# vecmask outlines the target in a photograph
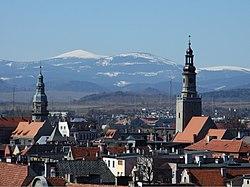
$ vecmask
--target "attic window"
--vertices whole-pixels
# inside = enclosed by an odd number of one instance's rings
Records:
[[[21,131],[16,134],[19,135],[24,131],[22,129]]]
[[[29,132],[29,130],[25,132],[24,131],[23,135],[27,135]]]
[[[15,134],[19,131],[17,130],[16,130],[11,133],[14,134]]]

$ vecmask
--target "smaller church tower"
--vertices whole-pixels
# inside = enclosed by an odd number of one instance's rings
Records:
[[[195,71],[196,69],[194,65],[193,58],[194,58],[193,51],[191,48],[190,35],[189,38],[189,45],[187,51],[186,49],[185,61],[185,65],[183,68],[183,74],[182,72],[183,77],[182,90],[181,95],[177,97],[176,106],[176,132],[182,132],[190,120],[193,116],[201,116],[202,112],[201,105],[201,98],[197,95],[196,86],[196,73]]]
[[[46,120],[49,113],[47,109],[48,104],[47,97],[45,93],[45,86],[43,80],[43,76],[41,70],[41,65],[40,67],[40,72],[37,78],[36,91],[36,92],[33,98],[33,106],[32,117],[32,121],[37,122],[43,122]]]

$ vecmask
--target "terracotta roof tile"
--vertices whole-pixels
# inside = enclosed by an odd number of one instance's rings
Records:
[[[21,155],[23,156],[24,155],[31,149],[33,145],[30,146],[25,149],[21,151]]]
[[[113,129],[109,129],[106,133],[104,137],[105,138],[111,138],[112,139],[115,135],[117,131],[118,130]]]
[[[14,128],[17,127],[18,123],[21,122],[26,122],[32,119],[30,118],[32,117],[6,117],[0,116],[0,127],[10,127]]]
[[[32,138],[36,135],[39,130],[44,124],[44,122],[30,122],[32,123],[26,122],[19,122],[18,126],[17,127],[12,133],[12,137],[23,138]]]
[[[241,176],[245,174],[249,174],[250,172],[250,168],[243,168],[245,169],[239,168],[233,168],[235,169],[227,168],[225,170],[226,174],[225,176],[227,177],[223,178],[221,174],[221,169],[207,169],[203,168],[201,169],[188,169],[188,173],[191,174],[192,174],[192,183],[193,181],[196,185],[207,186],[225,186],[225,180],[236,177],[237,176]]]
[[[196,185],[203,186],[225,186],[223,178],[220,172],[220,170],[216,169],[189,169],[188,172],[192,174],[193,177],[192,182],[196,184]]]
[[[199,117],[195,116],[196,117],[192,117],[190,121],[186,127],[183,132],[178,132],[172,141],[175,142],[191,143],[195,142],[194,136],[196,136],[197,137],[201,131],[203,127],[207,124],[208,120],[212,120],[208,117],[204,116]],[[213,128],[216,128],[215,124]]]
[[[66,180],[64,178],[60,177],[46,177],[47,182],[49,186],[65,186],[66,184]]]
[[[117,154],[126,152],[125,151],[125,147],[106,147],[106,150],[112,154]]]
[[[207,132],[207,136],[216,136],[218,140],[219,139],[222,139],[225,134],[227,130],[225,129],[209,129],[208,134]]]
[[[99,147],[71,147],[72,154],[75,160],[96,160],[96,153],[98,153],[100,159],[100,152],[101,154]]]
[[[207,140],[205,139],[186,147],[185,149],[188,150],[208,150],[217,152],[234,153],[246,153],[250,151],[250,146],[247,145],[244,141],[240,140],[224,140],[212,139],[211,141],[207,143]]]
[[[0,162],[0,169],[1,167],[0,174],[0,186],[21,186],[28,174],[28,166],[22,165],[13,164],[9,163]]]

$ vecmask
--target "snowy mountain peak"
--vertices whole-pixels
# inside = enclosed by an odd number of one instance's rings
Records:
[[[250,69],[249,68],[245,68],[232,66],[217,66],[215,67],[199,68],[198,71],[200,70],[213,71],[238,71],[250,73]]]
[[[53,57],[54,58],[66,58],[70,57],[83,58],[87,58],[98,59],[106,56],[97,55],[86,51],[80,50],[75,50],[70,52],[69,52]]]
[[[175,62],[168,59],[164,58],[154,55],[153,55],[149,53],[141,52],[130,52],[132,53],[127,53],[115,55],[112,57],[126,57],[141,58],[147,59],[152,62],[157,62],[162,61],[163,63],[170,64],[176,64]]]

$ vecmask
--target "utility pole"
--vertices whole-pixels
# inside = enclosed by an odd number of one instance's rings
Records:
[[[13,87],[13,93],[12,97],[13,95],[12,102],[12,114],[14,118],[15,116],[15,84]]]

